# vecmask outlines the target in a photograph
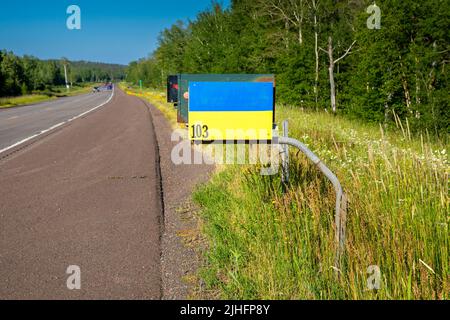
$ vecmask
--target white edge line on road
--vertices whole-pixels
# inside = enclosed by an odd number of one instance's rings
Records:
[[[3,149],[0,150],[0,154],[11,149],[16,147],[41,135],[53,130],[63,125],[79,118],[105,105],[111,101],[114,95],[115,91],[115,86],[113,86],[113,90],[111,95],[110,96],[106,101],[99,105],[70,119],[57,124],[47,129],[41,131],[41,132],[28,137]]]

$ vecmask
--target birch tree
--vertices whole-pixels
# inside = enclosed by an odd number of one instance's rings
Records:
[[[334,57],[334,50],[332,36],[328,36],[328,45],[327,50],[320,48],[319,49],[324,52],[328,55],[329,65],[328,69],[329,73],[330,94],[331,108],[333,113],[336,114],[336,89],[334,73],[334,69],[336,64],[343,59],[349,54],[351,53],[352,48],[356,42],[355,40],[347,49],[343,55],[336,59]]]

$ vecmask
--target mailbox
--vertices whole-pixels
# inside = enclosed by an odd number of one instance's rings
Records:
[[[178,101],[178,76],[176,75],[169,75],[167,79],[167,102],[170,103],[177,103]]]
[[[222,141],[252,141],[271,140],[273,125],[275,118],[275,82],[274,75],[268,74],[178,74],[175,79],[168,79],[168,101],[169,99],[169,86],[177,82],[177,104],[178,122],[188,124],[190,140],[199,142]]]
[[[273,84],[268,82],[189,82],[189,112],[188,116],[189,130],[189,135],[191,140],[211,141],[222,140],[271,140],[272,136],[273,114]]]

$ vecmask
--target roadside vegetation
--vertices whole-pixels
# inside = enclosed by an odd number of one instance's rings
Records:
[[[198,276],[206,283],[208,296],[230,299],[448,299],[450,274],[449,263],[449,224],[450,201],[448,193],[448,141],[425,134],[412,134],[407,123],[397,118],[396,127],[391,129],[322,112],[304,111],[297,107],[277,105],[278,125],[285,119],[289,120],[290,135],[304,142],[337,174],[348,197],[347,238],[345,256],[337,279],[334,264],[334,212],[335,196],[331,185],[307,158],[291,149],[290,180],[286,189],[282,185],[279,175],[261,177],[259,165],[222,165],[210,182],[199,187],[192,197],[200,207],[203,234],[208,242],[208,250],[205,254],[206,264]],[[172,105],[165,103],[164,93],[145,89],[144,96],[161,110],[174,116]],[[373,285],[374,268],[380,268],[379,290],[369,290],[368,281]],[[139,89],[131,89],[136,95]]]
[[[57,97],[52,97],[47,95],[39,94],[34,94],[30,95],[25,95],[17,97],[8,97],[0,98],[0,108],[8,108],[16,106],[33,104],[36,103],[52,100],[56,98]]]
[[[290,136],[304,142],[336,173],[348,197],[346,254],[339,270],[334,265],[334,193],[330,184],[304,156],[291,150],[291,179],[286,187],[281,185],[280,176],[260,176],[260,166],[240,165],[222,166],[210,182],[200,187],[193,196],[200,206],[204,233],[210,246],[206,254],[207,263],[201,274],[212,297],[235,299],[448,299],[450,274],[449,265],[449,249],[448,138],[450,118],[448,80],[449,42],[448,21],[450,10],[448,1],[381,0],[376,2],[366,0],[337,3],[333,1],[232,0],[229,9],[216,3],[187,23],[180,21],[161,32],[157,49],[146,58],[129,64],[126,82],[159,89],[165,86],[167,75],[182,73],[272,73],[276,75],[276,119],[290,121]],[[381,25],[370,27],[371,15],[377,9],[381,9]],[[377,269],[380,273],[379,289],[371,290],[376,284]]]
[[[207,265],[201,273],[212,291],[227,299],[448,299],[449,285],[449,248],[448,145],[424,136],[412,137],[405,124],[399,123],[398,132],[386,132],[380,127],[364,124],[323,113],[311,113],[287,106],[278,106],[277,120],[290,119],[290,135],[306,143],[338,176],[349,198],[347,222],[346,254],[337,280],[334,268],[334,192],[330,184],[304,156],[291,150],[290,182],[284,193],[279,175],[271,177],[261,176],[257,166],[228,166],[194,194],[194,199],[201,205],[204,230],[211,246],[207,256]],[[369,290],[368,284],[374,272],[371,266],[377,266],[381,273],[379,290]]]
[[[56,99],[62,97],[72,96],[80,94],[88,93],[92,91],[92,87],[99,84],[91,83],[85,83],[71,87],[69,92],[65,86],[55,87],[50,90],[46,91],[36,91],[32,94],[23,95],[14,97],[0,97],[0,108],[6,108],[25,105],[33,104],[37,103]]]
[[[125,67],[120,65],[81,61],[70,61],[65,58],[58,60],[43,60],[30,56],[26,55],[22,57],[15,55],[12,51],[0,50],[0,108],[35,103],[59,97],[68,96],[89,92],[92,87],[95,83],[102,83],[122,79],[124,76]],[[66,79],[71,88],[67,91],[66,84]]]
[[[216,2],[209,9],[199,13],[196,19],[186,22],[179,21],[161,32],[157,49],[146,58],[129,64],[126,81],[136,84],[141,80],[144,86],[158,88],[165,86],[167,75],[181,73],[270,73],[276,75],[276,98],[279,103],[296,106],[309,110],[330,112],[365,121],[395,127],[397,115],[404,123],[407,118],[411,132],[429,131],[433,135],[444,137],[449,133],[450,113],[448,94],[449,77],[448,66],[450,59],[448,24],[450,12],[450,2],[441,0],[380,0],[375,2],[381,13],[380,29],[369,28],[375,8],[373,0],[340,1],[318,0],[232,0],[230,7],[224,8]]]

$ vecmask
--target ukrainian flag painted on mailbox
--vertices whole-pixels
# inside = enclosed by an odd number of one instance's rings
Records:
[[[188,119],[189,123],[189,135],[191,140],[209,141],[216,140],[272,140],[273,115],[274,111],[274,90],[272,82],[189,82],[189,115]]]

